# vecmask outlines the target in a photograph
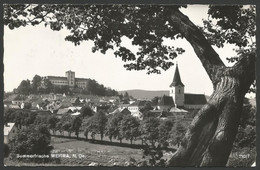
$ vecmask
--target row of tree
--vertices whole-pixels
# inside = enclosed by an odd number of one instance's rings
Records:
[[[64,136],[66,131],[70,137],[73,132],[78,137],[81,131],[88,140],[89,133],[91,137],[94,140],[96,135],[100,135],[100,140],[103,140],[104,136],[108,137],[111,143],[113,139],[122,142],[122,139],[129,140],[132,145],[134,140],[142,140],[142,143],[148,143],[152,145],[158,143],[166,147],[171,143],[168,143],[172,140],[173,144],[179,144],[182,137],[186,129],[182,124],[178,123],[174,123],[174,120],[161,120],[157,118],[150,117],[144,120],[140,120],[136,118],[129,114],[124,114],[119,112],[112,115],[107,116],[105,112],[101,111],[94,114],[92,110],[88,107],[82,107],[81,114],[77,116],[73,116],[69,113],[65,114],[60,118],[53,114],[48,115],[35,113],[26,111],[15,111],[11,109],[5,111],[4,122],[15,122],[18,128],[24,127],[28,127],[32,125],[39,126],[46,126],[55,135],[57,131]]]
[[[79,116],[72,116],[69,114],[64,114],[59,121],[54,117],[50,118],[49,121],[54,121],[50,127],[53,131],[54,135],[57,130],[64,135],[65,130],[70,137],[72,132],[78,137],[80,131],[84,133],[84,136],[88,139],[89,134],[93,140],[97,134],[100,136],[101,142],[106,135],[112,143],[112,139],[118,140],[121,144],[123,139],[128,140],[132,144],[134,140],[141,140],[143,144],[144,142],[152,145],[159,144],[165,147],[169,146],[170,143],[179,145],[182,137],[187,129],[180,123],[174,123],[174,120],[161,120],[157,118],[150,117],[144,120],[140,120],[136,118],[129,114],[124,114],[119,112],[112,115],[107,116],[104,111],[100,111],[94,114],[92,113],[90,108],[86,107]]]

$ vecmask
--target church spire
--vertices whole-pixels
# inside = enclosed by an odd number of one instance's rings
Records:
[[[180,85],[180,86],[184,87],[184,85],[181,80],[178,67],[178,64],[176,64],[176,68],[173,80],[171,84],[170,83],[170,87],[175,87]]]

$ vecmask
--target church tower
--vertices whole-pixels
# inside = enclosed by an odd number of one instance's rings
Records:
[[[175,103],[177,106],[178,107],[183,107],[184,105],[184,85],[181,80],[178,67],[178,64],[176,64],[176,68],[173,80],[171,84],[170,85],[170,95],[173,99]]]
[[[65,74],[66,78],[67,76],[68,84],[69,86],[74,87],[75,85],[75,72],[74,72],[70,70],[71,71],[67,71]]]

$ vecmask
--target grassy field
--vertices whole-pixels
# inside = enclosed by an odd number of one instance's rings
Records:
[[[58,160],[50,163],[40,163],[26,162],[22,161],[5,159],[4,162],[6,166],[126,166],[128,163],[131,157],[137,160],[139,160],[142,158],[143,152],[141,149],[137,149],[133,148],[109,145],[93,143],[83,140],[78,140],[73,138],[69,138],[51,137],[51,145],[53,146],[52,155],[56,157],[52,160]]]
[[[91,141],[86,141],[81,139],[79,140],[74,138],[54,137],[52,136],[51,140],[51,144],[53,147],[52,153],[51,155],[57,157],[50,163],[36,163],[30,162],[26,163],[21,161],[11,161],[5,159],[4,163],[8,166],[128,166],[131,158],[132,158],[138,161],[142,160],[143,153],[142,149],[128,147],[132,145],[126,144],[126,143],[121,146],[116,146],[117,144],[107,142],[101,143],[100,141],[96,141],[96,143],[92,143]],[[172,152],[168,152],[165,156],[166,158],[172,155]]]
[[[98,165],[107,166],[111,166],[115,165],[124,166],[124,164],[128,162],[130,158],[131,157],[135,159],[140,160],[142,156],[142,150],[140,149],[136,149],[124,147],[105,145],[100,144],[96,144],[81,140],[81,141],[74,139],[66,139],[62,138],[52,137],[52,141],[51,142],[54,148],[53,152],[58,154],[61,153],[65,153],[70,155],[73,154],[77,154],[79,158],[61,158],[61,164],[66,165],[72,166],[75,165],[81,165],[85,166],[90,164],[93,163],[97,163]]]
[[[93,143],[90,141],[86,141],[82,139],[71,138],[63,137],[51,137],[51,144],[53,147],[52,154],[57,156],[58,158],[52,159],[58,161],[53,161],[45,164],[41,163],[28,162],[26,163],[22,161],[16,161],[4,160],[5,165],[10,166],[128,166],[131,158],[132,158],[138,161],[142,160],[143,153],[142,149],[128,147],[132,145],[126,143],[122,146],[116,146],[117,144],[106,142],[103,143],[97,140]],[[255,160],[256,153],[254,149],[249,151],[245,149],[246,150],[233,151],[229,158],[229,162],[227,166],[234,167],[247,167],[251,165]],[[168,159],[168,158],[172,156],[173,152],[164,153],[164,158]]]

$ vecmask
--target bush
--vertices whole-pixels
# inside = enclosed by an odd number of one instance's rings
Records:
[[[46,126],[34,126],[32,125],[27,128],[22,130],[18,132],[17,136],[12,140],[10,144],[12,152],[16,154],[24,155],[25,154],[29,154],[27,155],[33,154],[46,155],[50,153],[50,137],[51,139],[50,133]]]

